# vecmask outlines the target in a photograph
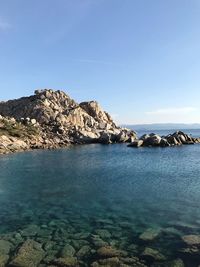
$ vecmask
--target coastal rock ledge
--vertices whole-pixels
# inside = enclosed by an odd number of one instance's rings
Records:
[[[118,127],[114,122],[109,114],[103,110],[97,102],[93,101],[78,103],[73,100],[64,92],[60,90],[56,91],[49,89],[45,89],[43,90],[36,90],[34,95],[4,102],[0,102],[0,153],[6,153],[24,150],[42,148],[54,148],[67,146],[71,144],[77,144],[100,143],[107,144],[112,143],[129,142],[134,141],[137,137],[134,131],[124,128]]]
[[[191,145],[196,143],[200,143],[200,138],[195,138],[181,131],[177,131],[172,134],[170,134],[166,136],[160,136],[154,133],[142,135],[139,139],[136,139],[127,146],[131,147],[167,147],[174,146],[187,145]]]

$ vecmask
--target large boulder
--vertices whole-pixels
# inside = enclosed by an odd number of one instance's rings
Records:
[[[187,134],[185,134],[185,133],[181,131],[178,131],[172,134],[172,136],[176,138],[177,141],[179,141],[179,143],[184,144],[194,144],[194,141],[192,137]]]
[[[182,144],[180,140],[178,139],[179,138],[172,135],[170,135],[166,137],[167,142],[172,146],[182,145],[180,144]]]
[[[144,144],[144,146],[159,146],[161,141],[161,137],[159,135],[155,134],[151,133],[153,134],[148,135],[150,136],[148,137],[147,138],[143,140]]]
[[[160,143],[161,148],[162,147],[166,147],[170,146],[170,144],[166,138],[164,137],[162,137]]]
[[[26,240],[22,245],[16,255],[11,262],[10,265],[14,267],[34,267],[38,266],[41,261],[45,255],[45,253],[43,249],[41,244],[33,240]]]
[[[141,240],[146,241],[151,241],[155,239],[160,235],[161,231],[161,229],[157,228],[159,229],[148,228],[147,230],[142,233],[139,237]]]
[[[183,145],[181,144],[188,145],[198,143],[200,143],[200,138],[193,138],[190,136],[181,131],[180,131],[175,132],[175,133],[160,137],[159,135],[153,133],[149,134],[145,134],[140,137],[139,140],[135,140],[131,142],[128,146],[133,147],[138,147],[143,146],[152,147],[157,146],[161,147],[176,146]]]
[[[108,132],[101,132],[100,136],[98,140],[98,142],[104,144],[108,144],[112,143],[111,138],[111,134]]]
[[[73,135],[75,143],[79,143],[86,144],[99,142],[98,141],[100,137],[100,134],[96,132],[88,131],[84,129],[81,129],[77,131],[74,131],[74,137]]]
[[[143,140],[145,140],[151,136],[149,134],[145,134],[143,135],[138,139],[145,141]]]
[[[101,129],[105,129],[107,127],[105,126],[109,124],[113,127],[117,127],[116,126],[112,120],[109,114],[103,111],[103,110],[100,106],[96,101],[91,101],[87,102],[84,102],[80,103],[80,107],[88,114],[96,120],[99,124],[99,128]]]
[[[141,147],[143,145],[144,141],[142,140],[135,140],[128,145],[130,147]]]

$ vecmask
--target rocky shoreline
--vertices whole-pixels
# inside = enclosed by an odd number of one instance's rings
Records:
[[[134,131],[116,126],[111,117],[108,113],[104,111],[96,101],[83,102],[79,104],[62,91],[54,91],[50,89],[46,89],[42,90],[36,90],[34,95],[14,100],[10,100],[6,102],[0,102],[0,154],[4,154],[14,152],[35,149],[50,149],[68,146],[74,144],[79,144],[100,143],[105,144],[125,142],[130,142],[136,139],[136,134]]]
[[[150,134],[146,134],[142,135],[139,139],[136,139],[127,146],[132,147],[167,147],[176,146],[187,145],[191,145],[195,144],[200,143],[200,138],[195,138],[181,131],[177,131],[172,134],[170,134],[166,136],[160,136],[156,134],[152,133]]]
[[[194,138],[180,131],[170,135],[161,137],[156,134],[143,135],[139,139],[134,131],[126,128],[119,127],[115,124],[110,115],[101,108],[99,104],[95,101],[82,102],[78,104],[65,93],[59,90],[55,91],[51,89],[46,89],[42,90],[36,90],[34,95],[14,100],[10,100],[6,102],[0,102],[0,154],[4,154],[35,149],[51,149],[65,147],[76,144],[84,144],[99,143],[103,144],[120,143],[129,143],[129,147],[150,147],[161,146],[159,147],[175,146],[185,144],[191,144],[200,143],[200,138]]]

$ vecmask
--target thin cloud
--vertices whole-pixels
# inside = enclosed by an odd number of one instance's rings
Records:
[[[11,28],[11,24],[10,24],[2,19],[1,17],[0,20],[0,30],[3,31],[4,31]]]
[[[182,107],[180,108],[169,108],[159,109],[152,111],[150,111],[146,112],[146,115],[162,115],[179,114],[188,114],[198,110],[197,108],[193,107]]]

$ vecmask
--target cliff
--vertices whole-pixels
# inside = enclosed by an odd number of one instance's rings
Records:
[[[0,143],[5,145],[5,142],[1,139],[11,138],[10,143],[23,142],[27,145],[23,145],[22,149],[35,148],[51,148],[63,146],[70,144],[99,143],[112,143],[133,141],[136,137],[136,133],[124,128],[117,127],[108,113],[104,111],[96,101],[83,102],[79,104],[62,91],[57,91],[45,89],[46,90],[36,90],[34,95],[14,100],[10,100],[6,102],[0,102],[0,113],[2,117],[0,119]],[[14,131],[16,134],[16,129],[18,129],[18,136],[13,135]],[[12,130],[6,131],[6,126]],[[22,135],[21,136],[20,132],[27,133]],[[30,129],[35,130],[30,133]],[[18,138],[14,142],[13,138]],[[6,149],[8,149],[9,145],[6,145]],[[6,143],[9,143],[8,139]]]

